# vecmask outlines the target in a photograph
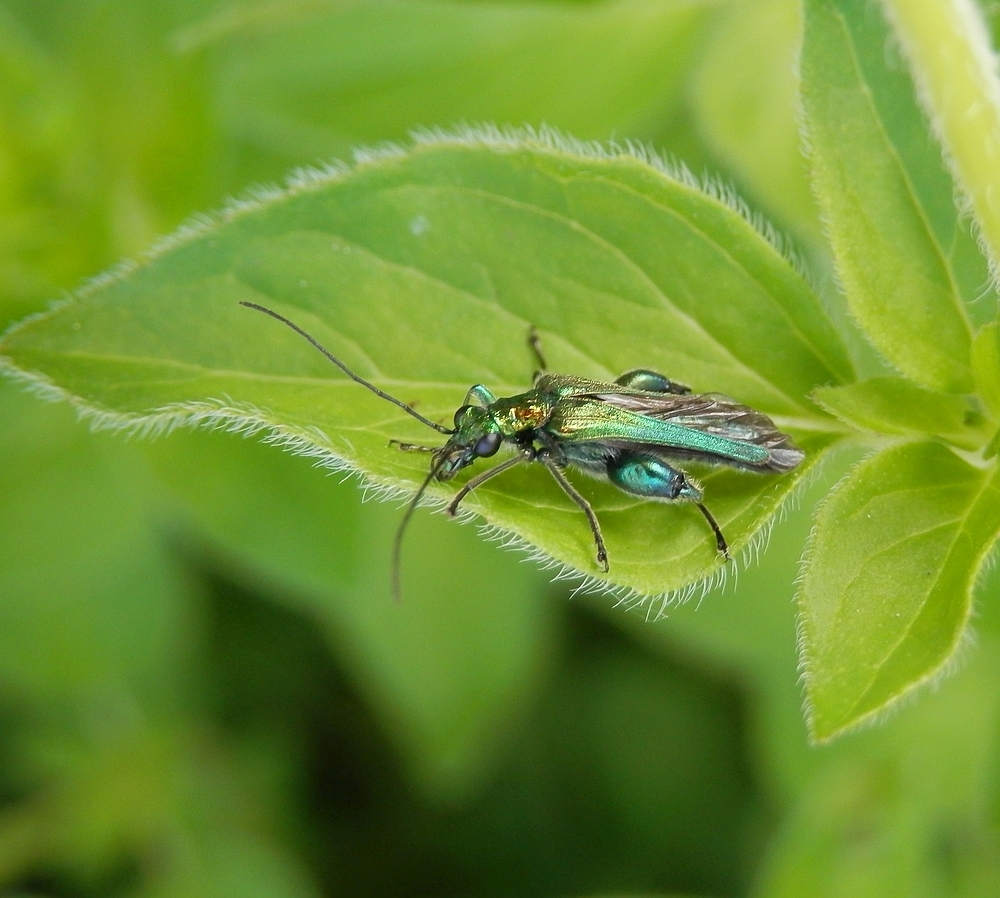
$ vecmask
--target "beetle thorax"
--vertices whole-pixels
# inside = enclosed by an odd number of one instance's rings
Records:
[[[510,398],[498,400],[490,406],[489,411],[501,431],[509,436],[529,430],[536,430],[542,428],[552,415],[553,403],[544,396],[536,392],[530,392]]]

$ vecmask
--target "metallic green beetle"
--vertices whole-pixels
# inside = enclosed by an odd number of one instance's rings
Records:
[[[537,335],[532,327],[528,339],[539,365],[530,391],[500,399],[481,384],[471,387],[462,406],[455,412],[453,428],[443,427],[354,373],[305,331],[279,313],[255,303],[240,303],[271,316],[303,336],[349,377],[450,439],[441,447],[427,447],[392,441],[403,450],[432,453],[430,471],[405,512],[396,534],[393,559],[393,588],[398,597],[400,552],[404,531],[425,490],[433,480],[447,481],[477,460],[494,456],[505,443],[516,449],[516,455],[470,479],[455,495],[445,510],[454,516],[462,500],[484,482],[523,462],[540,462],[588,518],[595,543],[597,561],[605,573],[609,568],[607,552],[596,513],[563,473],[568,466],[609,481],[628,494],[648,499],[690,501],[698,507],[713,531],[719,553],[728,560],[728,545],[716,521],[702,502],[703,490],[673,463],[687,461],[722,464],[750,471],[781,473],[794,469],[805,456],[765,415],[718,393],[694,394],[687,387],[649,369],[633,369],[611,383],[548,373]]]

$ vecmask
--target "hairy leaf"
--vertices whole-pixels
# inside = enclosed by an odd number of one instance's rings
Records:
[[[927,138],[927,124],[919,109],[911,81],[893,43],[878,5],[870,0],[810,0],[806,4],[806,22],[802,61],[802,95],[813,169],[813,184],[824,216],[848,306],[877,349],[900,371],[927,388],[957,393],[972,389],[970,368],[971,318],[981,323],[994,315],[995,299],[991,299],[987,264],[954,204],[952,184],[937,146]]]
[[[538,326],[552,369],[607,379],[637,365],[659,369],[699,390],[725,392],[771,415],[796,433],[808,457],[795,475],[765,478],[721,469],[703,477],[707,501],[737,551],[744,548],[834,437],[805,400],[815,386],[851,378],[843,349],[813,294],[783,257],[727,204],[640,158],[581,152],[553,140],[468,134],[424,139],[411,153],[390,152],[363,159],[356,169],[298,181],[288,193],[270,195],[184,234],[129,274],[104,280],[62,307],[7,334],[0,351],[18,369],[67,393],[112,425],[153,428],[200,420],[277,433],[300,448],[394,488],[412,489],[426,473],[426,457],[397,452],[389,439],[438,442],[439,436],[345,377],[306,342],[276,322],[238,305],[242,299],[267,304],[290,316],[357,371],[435,420],[449,422],[470,384],[481,381],[502,396],[528,388],[533,361],[524,340],[530,323]],[[636,501],[611,487],[576,477],[603,522],[612,564],[609,583],[646,595],[676,590],[719,569],[721,562],[697,508]],[[471,496],[468,507],[558,562],[588,575],[598,572],[587,522],[543,470],[521,469],[491,482]],[[435,484],[432,496],[444,500],[449,488]]]
[[[974,467],[937,442],[910,442],[883,450],[862,463],[836,488],[819,512],[800,594],[800,627],[810,726],[814,737],[822,741],[872,716],[939,672],[954,654],[968,622],[975,579],[1000,530],[1000,473]]]
[[[859,428],[877,433],[938,436],[962,448],[975,449],[982,447],[992,434],[990,423],[965,397],[928,390],[902,378],[890,377],[878,377],[839,387],[819,387],[813,395],[820,405],[843,420]]]
[[[1000,108],[996,99],[1000,90],[994,49],[989,38],[986,16],[994,17],[992,8],[958,0],[886,0],[885,5],[918,79],[925,108],[934,119],[934,129],[947,148],[951,167],[974,215],[980,232],[991,253],[994,266],[1000,259],[1000,173],[995,163],[1000,147]]]

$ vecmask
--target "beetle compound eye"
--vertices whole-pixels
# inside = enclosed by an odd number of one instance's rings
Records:
[[[478,457],[489,457],[495,454],[499,449],[502,442],[502,438],[501,434],[494,432],[490,432],[479,438],[474,447],[474,454]]]

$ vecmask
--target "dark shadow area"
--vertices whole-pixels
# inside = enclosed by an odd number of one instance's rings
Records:
[[[207,588],[207,636],[196,684],[203,725],[220,750],[235,757],[283,757],[278,802],[282,819],[268,823],[290,852],[304,858],[327,894],[363,898],[477,897],[498,898],[614,893],[677,893],[712,896],[745,895],[764,843],[766,808],[747,764],[743,702],[735,685],[636,645],[606,620],[557,595],[563,614],[562,650],[532,707],[514,732],[502,733],[507,750],[490,782],[464,806],[432,807],[409,785],[394,748],[333,657],[317,624],[285,604],[244,588],[204,558],[186,557]],[[131,894],[143,884],[141,856],[103,862],[89,880],[34,863],[17,884],[20,893],[58,898],[93,898]],[[33,725],[8,702],[0,708],[0,750],[7,760],[18,758],[17,742]],[[13,810],[40,785],[18,774],[15,765],[0,775],[0,810]]]
[[[300,832],[328,893],[358,896],[494,896],[502,898],[620,892],[676,892],[721,896],[745,894],[764,836],[762,798],[749,770],[743,733],[744,710],[737,687],[635,645],[609,624],[577,605],[565,603],[565,651],[529,718],[509,742],[512,746],[493,781],[467,806],[446,809],[429,807],[410,789],[391,746],[330,655],[319,632],[307,618],[212,573],[211,658],[217,716],[231,732],[279,731],[301,748]]]

